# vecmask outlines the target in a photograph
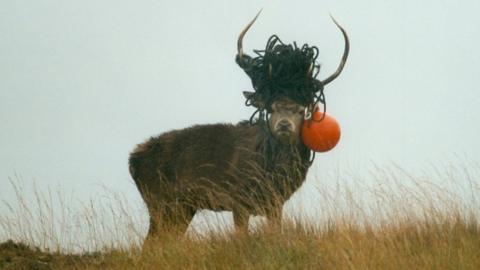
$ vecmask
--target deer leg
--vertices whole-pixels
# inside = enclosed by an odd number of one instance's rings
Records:
[[[177,205],[174,207],[165,206],[161,208],[150,209],[150,225],[146,241],[150,241],[151,239],[158,238],[163,233],[170,233],[172,232],[183,236],[194,215],[195,215],[196,209],[186,206],[181,205]]]
[[[249,216],[248,212],[235,210],[233,212],[233,217],[235,226],[235,230],[240,233],[244,233],[248,234]]]
[[[271,229],[275,230],[279,230],[281,229],[282,213],[282,207],[280,206],[281,207],[276,206],[271,209],[270,210],[267,214],[268,224]]]
[[[152,214],[150,217],[149,223],[150,223],[148,232],[147,236],[150,237],[154,236],[158,234],[158,218],[156,217],[152,217]]]

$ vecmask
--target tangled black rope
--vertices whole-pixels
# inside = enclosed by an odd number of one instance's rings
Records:
[[[324,112],[326,108],[325,97],[323,91],[324,88],[322,82],[316,78],[320,70],[320,66],[316,61],[318,54],[318,48],[314,46],[309,46],[305,43],[300,49],[296,43],[285,45],[276,35],[272,35],[268,40],[265,50],[253,50],[257,56],[253,58],[244,54],[241,56],[237,55],[236,62],[246,73],[251,79],[255,93],[246,99],[246,105],[250,106],[254,105],[257,109],[252,115],[249,122],[253,125],[256,114],[258,114],[258,120],[263,120],[267,121],[271,108],[272,103],[280,97],[287,97],[304,106],[312,106],[318,103],[323,103]]]

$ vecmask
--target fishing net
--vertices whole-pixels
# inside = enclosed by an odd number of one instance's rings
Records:
[[[259,118],[266,118],[271,109],[272,103],[282,97],[287,97],[304,106],[310,106],[320,101],[325,107],[325,101],[322,82],[316,78],[320,70],[320,66],[316,60],[318,56],[318,48],[307,44],[300,47],[294,42],[293,44],[284,44],[275,34],[269,38],[265,50],[254,50],[256,56],[252,57],[245,54],[241,56],[237,55],[236,62],[246,73],[250,77],[255,93],[247,98],[246,106],[256,105],[257,109],[251,118],[251,122],[255,115],[259,112]]]

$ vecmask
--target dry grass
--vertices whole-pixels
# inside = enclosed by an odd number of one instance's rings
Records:
[[[469,165],[468,169],[450,167],[434,175],[413,176],[399,167],[376,168],[374,174],[377,180],[368,182],[355,180],[355,185],[338,183],[317,191],[321,211],[315,220],[306,221],[290,214],[280,229],[264,227],[248,234],[235,233],[185,236],[176,232],[165,231],[160,238],[146,243],[143,249],[139,248],[143,235],[135,224],[140,222],[122,198],[114,198],[111,202],[115,207],[111,206],[100,209],[94,203],[86,204],[82,215],[76,215],[76,221],[93,252],[65,255],[75,247],[75,230],[65,225],[65,219],[74,218],[67,213],[79,209],[69,209],[65,200],[61,203],[55,202],[50,195],[44,196],[36,192],[36,206],[33,210],[17,184],[16,189],[18,201],[15,205],[7,204],[13,215],[0,214],[0,228],[7,232],[4,237],[42,248],[34,249],[12,242],[5,242],[0,245],[0,269],[480,269],[480,240],[479,207],[476,195],[480,183],[478,166]],[[114,227],[101,222],[102,218],[113,219]],[[34,226],[25,220],[36,220]],[[49,246],[52,252],[44,251]],[[431,181],[432,177],[440,181]]]

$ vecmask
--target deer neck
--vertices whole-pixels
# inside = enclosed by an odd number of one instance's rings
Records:
[[[263,156],[266,170],[275,170],[279,167],[289,168],[295,166],[308,167],[309,164],[310,152],[303,143],[299,140],[295,143],[291,144],[287,143],[283,143],[276,139],[265,124],[264,124],[260,131],[261,135],[257,143],[257,151]]]

